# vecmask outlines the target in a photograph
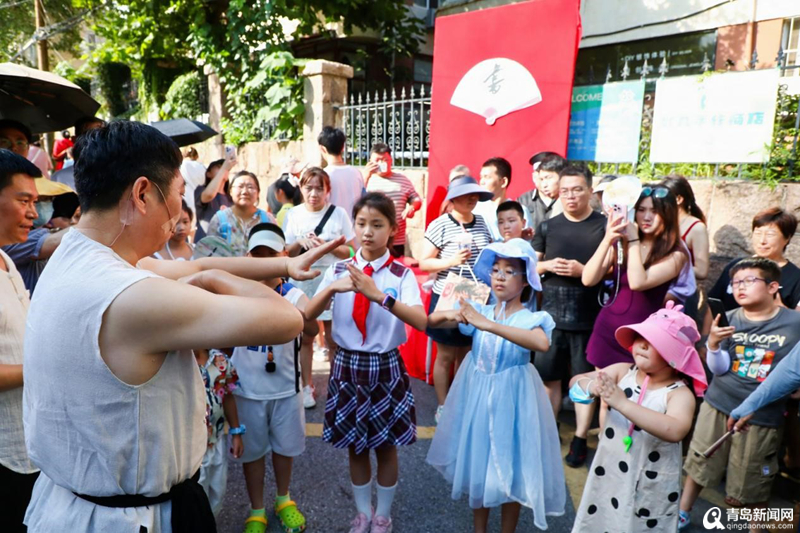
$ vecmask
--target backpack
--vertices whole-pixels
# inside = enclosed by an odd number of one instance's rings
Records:
[[[231,231],[230,218],[229,220],[227,209],[219,210],[217,214],[220,220],[219,233],[222,238],[229,243],[231,243]],[[261,223],[273,222],[268,213],[263,210],[259,209],[256,211],[260,218]]]

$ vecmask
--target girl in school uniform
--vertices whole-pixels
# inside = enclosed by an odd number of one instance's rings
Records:
[[[306,308],[307,318],[315,318],[333,302],[333,338],[337,346],[328,387],[323,434],[323,439],[335,447],[349,449],[350,471],[357,513],[349,533],[387,533],[392,530],[391,507],[398,480],[397,446],[412,444],[417,439],[414,401],[407,373],[397,348],[406,341],[405,322],[421,331],[426,327],[427,319],[413,271],[392,259],[388,248],[397,230],[394,203],[382,193],[368,193],[357,202],[353,209],[355,232],[362,247],[354,257],[334,264],[326,272],[315,295]],[[371,482],[370,449],[374,449],[377,457],[377,508],[371,506]]]

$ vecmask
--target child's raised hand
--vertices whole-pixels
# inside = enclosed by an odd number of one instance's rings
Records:
[[[348,275],[338,279],[331,283],[330,288],[334,293],[342,293],[351,292],[355,291],[355,287],[353,283],[352,277]]]
[[[615,407],[619,405],[619,403],[626,400],[624,392],[618,387],[616,382],[613,378],[601,371],[598,374],[593,384],[594,392],[611,407]]]
[[[465,324],[469,324],[481,330],[484,330],[492,324],[492,321],[481,314],[462,297],[459,300],[461,315]]]
[[[231,446],[230,451],[232,455],[235,459],[239,459],[243,455],[244,447],[241,435],[231,435]]]
[[[708,339],[708,348],[713,351],[719,350],[721,341],[732,336],[735,331],[735,326],[719,327],[720,315],[717,315],[714,319],[711,326]]]
[[[345,266],[350,274],[351,282],[354,290],[364,295],[369,300],[378,303],[382,302],[384,295],[377,287],[372,277],[367,275],[350,262]]]

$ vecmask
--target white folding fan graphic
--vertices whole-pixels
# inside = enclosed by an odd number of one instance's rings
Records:
[[[488,125],[493,125],[497,119],[512,112],[532,106],[542,101],[542,96],[535,80],[529,71],[522,64],[507,58],[495,58],[482,61],[471,68],[463,77],[454,91],[450,103],[455,106],[484,117]]]

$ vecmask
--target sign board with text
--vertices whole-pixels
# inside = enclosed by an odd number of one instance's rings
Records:
[[[650,161],[656,163],[762,163],[768,159],[776,108],[779,68],[753,71],[719,74],[703,78],[694,76],[669,79],[662,79],[657,82],[650,157]]]
[[[573,89],[567,157],[572,160],[620,163],[637,161],[641,127],[642,109],[645,85],[643,80],[623,82],[577,87]]]

